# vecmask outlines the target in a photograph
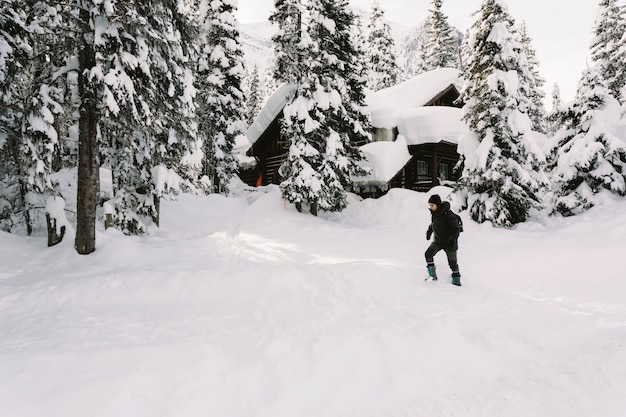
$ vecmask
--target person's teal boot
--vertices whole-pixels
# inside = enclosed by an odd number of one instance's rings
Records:
[[[459,272],[453,272],[452,275],[452,284],[457,286],[461,286],[461,282],[460,280],[461,276]]]
[[[436,275],[436,268],[434,264],[428,264],[427,267],[428,272],[429,276],[432,280],[436,280],[438,279]]]

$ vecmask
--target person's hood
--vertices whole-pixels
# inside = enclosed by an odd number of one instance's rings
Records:
[[[446,201],[444,201],[439,205],[437,205],[437,210],[434,212],[431,211],[431,213],[443,213],[449,210],[450,210],[450,203]]]

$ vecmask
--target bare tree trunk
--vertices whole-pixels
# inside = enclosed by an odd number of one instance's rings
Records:
[[[30,205],[27,200],[27,187],[25,177],[21,177],[19,180],[20,186],[20,196],[23,210],[24,214],[24,220],[26,228],[27,234],[29,236],[31,236],[33,231],[32,221],[30,213]]]
[[[155,216],[154,214],[153,220],[156,226],[160,228],[160,197],[155,195],[154,194],[153,198],[155,209]]]
[[[64,236],[66,229],[65,225],[60,228],[60,233],[57,233],[56,222],[59,220],[55,219],[51,219],[50,214],[46,213],[47,226],[48,234],[48,247],[53,246],[61,242]]]
[[[87,29],[81,36],[81,48],[79,54],[79,67],[78,82],[81,101],[79,127],[77,213],[77,220],[75,244],[75,248],[79,254],[88,254],[95,251],[95,234],[97,195],[99,184],[98,147],[97,140],[98,109],[96,88],[93,81],[89,80],[89,73],[96,63],[93,45],[93,34]],[[80,13],[84,29],[89,27],[89,11],[83,9]]]

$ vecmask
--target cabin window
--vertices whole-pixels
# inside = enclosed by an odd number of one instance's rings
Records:
[[[448,164],[446,163],[440,163],[439,166],[439,178],[442,180],[447,180],[449,179],[448,168]]]
[[[416,162],[417,180],[419,182],[428,182],[432,181],[431,177],[431,173],[429,171],[428,167],[428,163],[425,161],[417,160]]]
[[[428,174],[428,169],[427,162],[419,160],[417,162],[417,175],[420,176],[427,176]]]

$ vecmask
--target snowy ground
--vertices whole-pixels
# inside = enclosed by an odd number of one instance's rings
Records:
[[[397,189],[378,200],[354,201],[344,213],[316,218],[284,207],[278,191],[271,187],[267,193],[240,199],[182,197],[178,202],[163,203],[162,228],[145,238],[127,238],[112,230],[97,234],[97,252],[85,257],[74,253],[71,233],[60,246],[46,248],[44,239],[29,239],[0,233],[0,417],[178,417],[185,416],[238,417],[401,417],[405,416],[522,417],[622,417],[626,415],[626,270],[623,261],[626,245],[626,200],[610,201],[576,218],[533,221],[508,231],[466,221],[459,254],[463,287],[451,286],[448,279],[424,282],[425,232],[429,218],[425,195]],[[435,258],[442,279],[448,274],[444,254]]]

